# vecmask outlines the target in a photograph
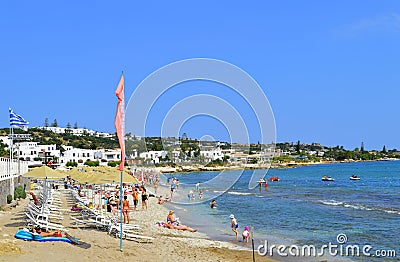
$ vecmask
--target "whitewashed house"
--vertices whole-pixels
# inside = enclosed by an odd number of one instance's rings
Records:
[[[55,144],[45,145],[40,145],[36,142],[21,142],[15,144],[15,149],[16,149],[18,153],[18,157],[22,160],[29,161],[33,161],[38,158],[39,158],[43,159],[40,161],[44,161],[46,162],[54,158],[59,158],[60,156],[60,150],[57,149]]]
[[[212,161],[218,159],[223,160],[224,155],[220,149],[217,149],[213,150],[209,150],[203,151],[205,150],[200,151],[200,156],[202,156],[206,159],[210,161]]]
[[[156,164],[160,162],[160,158],[164,158],[166,157],[168,152],[163,150],[164,151],[152,151],[144,152],[139,154],[139,157],[144,159],[146,160],[151,159],[152,162]]]
[[[84,149],[74,148],[71,146],[64,146],[65,151],[61,154],[60,161],[60,166],[64,166],[69,162],[77,162],[79,166],[83,166],[86,161],[99,161],[101,165],[107,165],[108,162],[116,161],[120,161],[120,150],[106,150],[102,149],[100,150]]]

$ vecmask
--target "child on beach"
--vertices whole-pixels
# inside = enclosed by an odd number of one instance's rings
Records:
[[[246,241],[247,244],[250,236],[249,227],[250,226],[246,226],[245,225],[244,230],[242,234],[243,242]]]
[[[231,221],[231,227],[233,232],[235,232],[236,238],[237,240],[238,238],[238,224],[236,219],[233,214],[230,215]]]
[[[134,211],[138,210],[137,209],[138,202],[139,198],[139,193],[137,188],[135,188],[133,192],[133,197],[134,207]]]

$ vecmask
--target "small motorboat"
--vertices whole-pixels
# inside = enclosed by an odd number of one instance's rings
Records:
[[[267,180],[272,181],[280,181],[279,177],[271,177]]]
[[[360,180],[360,177],[356,176],[357,175],[352,175],[350,178],[350,180]]]
[[[328,176],[323,176],[321,180],[324,181],[334,181],[334,179],[332,177]]]

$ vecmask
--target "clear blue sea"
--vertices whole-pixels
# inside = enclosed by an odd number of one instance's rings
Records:
[[[268,192],[264,186],[260,192],[259,186],[250,190],[247,185],[253,171],[249,170],[244,172],[238,181],[226,192],[216,198],[218,205],[218,209],[210,209],[209,202],[193,205],[175,205],[176,212],[180,218],[182,223],[191,225],[208,234],[210,238],[235,242],[233,233],[230,228],[229,214],[234,214],[239,224],[239,232],[243,232],[243,227],[247,225],[253,228],[256,247],[265,240],[276,245],[313,245],[318,248],[327,243],[337,244],[337,234],[345,234],[348,242],[341,244],[345,249],[347,245],[359,245],[361,257],[335,256],[333,260],[376,261],[400,261],[400,161],[386,161],[382,162],[344,163],[310,166],[291,169],[277,169],[266,171],[266,178],[276,175],[280,178],[280,182],[269,182]],[[194,183],[207,181],[218,175],[218,172],[192,172],[194,173],[174,174],[183,185],[178,191],[181,197],[185,197],[190,189],[194,189]],[[396,250],[397,258],[367,257],[363,255],[361,249],[366,245],[372,245],[371,253],[378,249],[391,250]],[[226,186],[223,182],[207,189],[207,183],[200,186],[205,190],[204,196],[222,193]],[[333,177],[336,181],[330,182],[322,182],[321,177],[325,175]],[[358,181],[348,180],[353,173],[362,179]],[[298,261],[283,258],[275,254],[273,258],[280,260]],[[297,260],[305,261],[318,259],[301,258]],[[241,171],[230,171],[233,176]]]

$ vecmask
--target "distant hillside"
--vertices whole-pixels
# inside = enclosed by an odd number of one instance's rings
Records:
[[[119,147],[117,138],[115,137],[108,138],[98,137],[86,135],[79,136],[66,133],[64,134],[57,134],[50,131],[40,129],[36,128],[32,128],[27,131],[20,129],[16,128],[13,133],[20,134],[30,134],[33,142],[37,142],[40,144],[56,144],[58,150],[62,150],[60,145],[72,146],[76,148],[91,149],[113,149]],[[0,136],[6,136],[10,133],[8,128],[2,128],[0,131]]]

